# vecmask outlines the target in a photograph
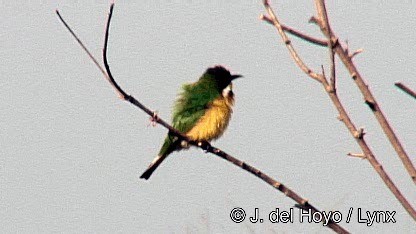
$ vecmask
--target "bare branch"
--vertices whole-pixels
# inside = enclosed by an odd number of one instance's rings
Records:
[[[318,39],[301,32],[283,24],[281,24],[281,26],[284,31],[289,33],[295,36],[304,40],[312,43],[317,45],[327,47],[328,43],[324,40]],[[259,18],[272,25],[274,25],[272,19],[269,17],[262,14],[261,14]]]
[[[377,160],[364,139],[364,131],[361,129],[357,130],[357,129],[349,117],[339,98],[336,93],[328,82],[324,74],[324,69],[322,75],[317,75],[317,79],[321,82],[339,113],[339,118],[344,123],[359,145],[367,157],[368,160],[387,186],[395,196],[410,215],[416,220],[416,212],[392,181],[381,165]],[[338,55],[337,48],[342,48],[338,40],[333,34],[329,26],[328,18],[323,0],[315,0],[319,18],[312,17],[310,21],[320,25],[322,33],[329,38],[330,43],[334,43],[333,48]],[[270,6],[268,1],[264,0],[263,3],[274,24],[291,54],[297,64],[303,71],[307,68],[294,50],[289,40],[283,30],[280,23]],[[366,99],[369,106],[374,105],[373,99],[369,100]],[[355,72],[352,78],[356,79],[357,74]],[[346,57],[351,61],[348,53],[346,53]],[[314,78],[309,72],[305,72],[311,77]],[[331,82],[335,86],[335,78]],[[334,74],[334,70],[330,73]]]
[[[60,14],[59,10],[57,9],[56,8],[56,13],[58,16],[60,20],[71,34],[76,40],[78,43],[87,54],[92,61],[93,61],[96,66],[101,72],[105,77],[106,79],[110,79],[109,78],[106,72],[95,58],[91,53],[86,47],[83,43],[73,31],[70,27],[64,20]]]
[[[322,6],[322,10],[320,6],[318,8],[318,3],[316,2],[319,19],[314,19],[313,22],[317,22],[322,24],[326,27],[322,30],[324,31],[325,30],[324,36],[325,35],[328,41],[330,64],[330,86],[335,93],[336,89],[335,64],[334,50],[334,46],[338,43],[338,39],[334,37],[331,33],[333,31],[331,31],[328,17],[324,14],[323,15],[322,11],[326,11],[325,6],[325,5]]]
[[[162,119],[158,117],[157,112],[151,110],[141,103],[136,99],[132,96],[126,93],[118,84],[113,77],[108,63],[107,54],[110,24],[114,7],[114,2],[110,6],[110,10],[109,12],[105,29],[104,45],[103,50],[103,60],[106,71],[108,75],[108,80],[117,93],[120,97],[122,99],[129,102],[139,108],[152,117],[154,121],[168,129],[170,133],[184,140],[193,145],[199,147],[198,142],[192,141],[187,137],[177,130],[175,129]],[[211,147],[208,142],[204,142],[207,147]]]
[[[406,210],[411,216],[412,218],[416,219],[416,213],[411,205],[396,186],[385,171],[372,152],[364,138],[364,130],[361,128],[357,129],[351,120],[336,93],[332,92],[327,92],[332,101],[339,113],[339,119],[345,124],[349,131],[354,137],[359,146],[363,150],[364,154],[370,163],[386,185]],[[325,88],[329,86],[325,79],[323,84]]]
[[[333,92],[336,92],[336,73],[335,62],[334,49],[333,51],[334,44],[338,43],[337,39],[335,42],[334,42],[331,37],[328,38],[329,48],[330,68],[331,73],[330,80],[330,85],[332,89]]]
[[[108,40],[109,30],[112,14],[114,7],[114,1],[110,6],[110,11],[108,15],[107,23],[105,33],[105,37],[103,51],[103,59],[107,74],[108,74],[110,84],[114,87],[120,98],[127,100],[126,98],[130,97],[129,96],[128,94],[123,91],[115,81],[110,70],[107,59],[107,50]],[[155,115],[154,111],[153,113],[153,117]]]
[[[330,77],[330,85],[333,92],[336,92],[336,79],[335,62],[335,58],[333,48],[334,44],[330,38],[329,37],[328,42],[330,46],[328,47],[329,49],[330,67],[330,72],[331,70]],[[337,43],[336,41],[335,43]]]
[[[412,90],[400,82],[396,82],[395,85],[400,89],[409,95],[414,98],[416,98],[416,92]]]
[[[363,95],[365,100],[366,104],[368,104],[388,139],[398,155],[409,174],[413,182],[416,184],[416,169],[400,142],[387,120],[375,98],[364,81],[364,80],[359,72],[356,67],[347,51],[344,49],[340,43],[337,43],[334,48],[335,51],[348,70],[359,89]],[[318,13],[322,15],[321,17],[327,18],[327,12],[326,12],[324,0],[315,0],[318,9]],[[325,30],[331,30],[328,25],[323,25],[323,20],[318,20],[318,24],[325,35],[328,32]],[[332,30],[328,34],[333,35]]]
[[[281,25],[274,12],[270,6],[268,0],[263,0],[263,3],[265,8],[268,13],[271,20],[272,20],[273,24],[278,31],[284,42],[292,57],[295,61],[299,68],[309,76],[314,79],[320,82],[322,82],[323,78],[323,76],[319,74],[316,73],[307,66],[302,60],[294,48],[291,42],[284,31]]]
[[[107,58],[107,52],[109,32],[109,28],[114,6],[112,2],[110,9],[106,26],[106,31],[104,40],[103,59],[106,70],[105,77],[115,89],[117,93],[122,99],[127,101],[139,108],[149,115],[159,124],[168,129],[170,133],[187,142],[192,145],[200,148],[230,162],[248,172],[254,175],[281,192],[286,196],[295,201],[302,209],[311,210],[313,214],[320,211],[308,202],[308,200],[303,198],[286,186],[254,167],[236,158],[213,146],[209,142],[203,141],[201,142],[193,141],[175,129],[162,119],[158,117],[156,112],[152,111],[142,104],[132,96],[126,93],[116,82],[111,73]],[[96,61],[96,60],[72,31],[57,11],[58,16],[78,42],[89,55],[92,60]],[[349,233],[336,223],[331,220],[327,225],[337,233]],[[103,70],[97,61],[96,64],[102,72]]]
[[[402,161],[411,176],[413,181],[416,183],[416,171],[412,163],[405,152],[399,141],[395,135],[374,98],[352,61],[350,56],[343,48],[340,43],[336,43],[334,46],[335,51],[344,63],[359,88],[363,94],[366,102],[372,110],[383,129]],[[378,161],[375,157],[362,137],[356,137],[356,140],[362,149],[368,160],[387,186],[411,216],[412,218],[416,220],[416,211],[401,193],[384,170]],[[333,33],[329,25],[327,13],[324,0],[315,0],[315,2],[318,14],[318,18],[316,21],[320,27],[322,32],[328,37],[334,38]],[[343,115],[341,115],[345,123],[351,124],[349,119],[345,119]],[[358,130],[349,128],[351,133],[355,135]]]

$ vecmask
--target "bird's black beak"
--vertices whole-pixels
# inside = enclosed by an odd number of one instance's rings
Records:
[[[231,80],[232,80],[243,77],[242,75],[237,74],[235,75],[231,75]]]

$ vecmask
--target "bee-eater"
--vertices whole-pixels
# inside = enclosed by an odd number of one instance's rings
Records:
[[[201,76],[197,82],[183,85],[182,90],[177,99],[174,105],[173,111],[172,126],[192,140],[197,141],[210,141],[216,139],[221,136],[227,127],[232,113],[232,107],[234,103],[234,95],[232,89],[232,81],[242,75],[232,75],[228,70],[221,66],[216,66],[207,69],[205,73]],[[157,157],[151,163],[146,171],[139,177],[147,180],[166,157],[174,151],[178,151],[189,147],[185,142],[181,142],[177,137],[168,133]]]

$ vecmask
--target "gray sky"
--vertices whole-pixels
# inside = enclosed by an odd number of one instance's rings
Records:
[[[156,232],[259,233],[330,232],[320,224],[299,223],[296,209],[294,224],[251,223],[247,220],[238,224],[231,222],[230,211],[235,207],[243,207],[250,217],[258,207],[263,218],[276,208],[287,210],[293,206],[294,202],[250,174],[218,158],[196,149],[172,154],[147,182],[137,179],[157,153],[166,133],[162,127],[149,127],[149,117],[131,105],[120,101],[99,72],[57,19],[54,11],[58,7],[63,15],[93,53],[100,57],[105,21],[109,6],[107,1],[31,1],[1,1],[0,28],[0,69],[2,76],[0,83],[0,228],[2,232],[44,233],[57,232]],[[294,190],[321,210],[342,212],[343,216],[342,226],[352,232],[385,233],[397,232],[408,233],[415,229],[415,223],[386,187],[367,161],[345,156],[349,152],[360,152],[359,148],[342,123],[336,119],[338,114],[320,85],[306,76],[295,66],[275,29],[258,19],[259,14],[265,12],[260,1],[238,1],[147,0],[143,1],[120,1],[116,3],[109,44],[109,59],[113,74],[123,88],[152,109],[157,110],[162,118],[170,120],[171,105],[181,84],[195,81],[208,66],[224,64],[233,72],[242,74],[246,77],[233,83],[236,100],[233,117],[227,132],[214,145],[258,168]],[[394,81],[401,81],[416,90],[416,34],[415,1],[369,1],[329,1],[328,9],[332,27],[342,40],[348,39],[351,50],[364,49],[354,60],[415,164],[415,129],[416,101],[394,87]],[[366,129],[366,138],[376,156],[410,202],[416,207],[415,187],[344,68],[338,66],[338,92],[356,125]],[[322,37],[317,27],[306,22],[315,13],[313,1],[271,1],[282,22],[315,36]],[[307,63],[316,70],[328,61],[327,50],[293,38],[293,43]],[[357,208],[366,211],[397,211],[395,224],[377,223],[370,227],[357,222]],[[350,223],[345,222],[349,207],[355,209]]]

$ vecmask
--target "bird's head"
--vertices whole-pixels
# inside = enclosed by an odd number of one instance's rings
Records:
[[[224,95],[225,96],[230,92],[232,93],[231,88],[232,90],[232,82],[234,79],[242,77],[242,75],[234,74],[232,75],[227,69],[222,66],[218,65],[207,69],[205,73],[202,77],[202,79],[207,79],[217,84],[218,91]]]

